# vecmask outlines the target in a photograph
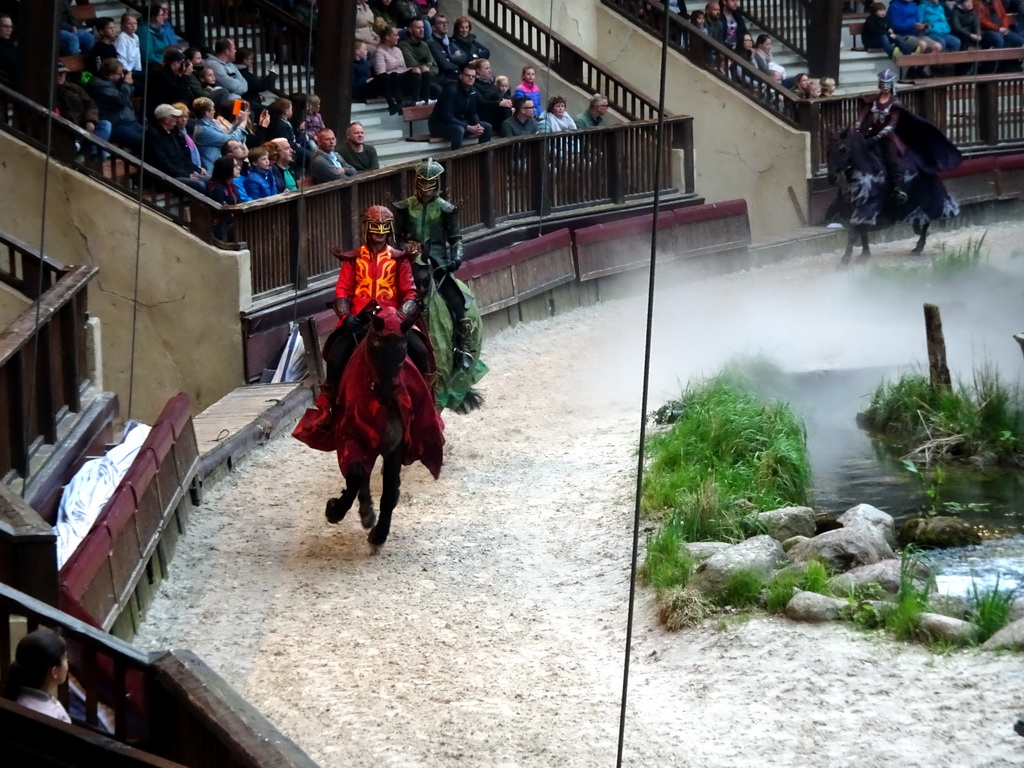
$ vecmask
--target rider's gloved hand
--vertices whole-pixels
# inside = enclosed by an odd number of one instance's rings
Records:
[[[348,314],[342,321],[342,327],[346,332],[359,333],[363,331],[366,328],[368,321],[358,315]]]
[[[462,262],[461,258],[456,256],[452,256],[449,260],[446,266],[446,270],[450,273],[454,273],[460,267]]]

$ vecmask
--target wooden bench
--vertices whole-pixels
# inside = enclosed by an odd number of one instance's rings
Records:
[[[425,104],[405,107],[402,108],[402,118],[409,126],[409,135],[405,141],[439,143],[444,142],[443,138],[430,136],[429,132],[424,133],[414,134],[413,127],[413,123],[419,121],[428,120],[432,113],[434,108],[434,104]]]
[[[1024,61],[1024,47],[996,49],[969,49],[965,51],[918,54],[911,56],[902,56],[897,63],[901,76],[902,81],[903,70],[913,68],[944,66],[958,64],[1009,61]]]

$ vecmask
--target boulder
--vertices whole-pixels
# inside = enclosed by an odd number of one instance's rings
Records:
[[[951,595],[940,594],[930,596],[928,600],[929,607],[935,612],[950,617],[958,619],[964,619],[968,612],[970,606],[965,598],[955,595]]]
[[[731,575],[739,571],[751,571],[759,573],[766,581],[776,569],[785,562],[785,555],[779,542],[767,535],[759,535],[729,547],[711,557],[696,568],[687,587],[712,596],[721,594]]]
[[[823,561],[834,573],[844,573],[854,568],[879,562],[893,558],[894,553],[884,539],[866,527],[848,529],[844,528],[827,532],[793,546],[787,554],[792,561],[801,562],[816,559]]]
[[[977,636],[979,629],[976,625],[970,622],[936,613],[925,612],[920,615],[920,630],[931,639],[959,645],[969,643]]]
[[[981,648],[984,650],[992,650],[1003,649],[1019,651],[1024,649],[1024,619],[1020,619],[1004,627],[998,631],[982,644]]]
[[[1024,597],[1016,597],[1011,604],[1009,612],[1009,621],[1012,623],[1023,618],[1024,618]]]
[[[788,507],[762,512],[756,515],[756,519],[764,526],[770,536],[778,541],[783,542],[795,536],[801,536],[812,537],[815,533],[815,512],[809,507],[798,506],[796,507]]]
[[[913,544],[926,548],[949,548],[981,544],[981,537],[971,526],[955,517],[938,516],[930,518],[911,518],[904,523],[900,531],[899,541],[902,546]]]
[[[891,548],[896,548],[895,526],[893,518],[883,511],[869,504],[858,504],[840,515],[836,520],[846,528],[867,528],[872,530],[882,537]]]
[[[848,592],[852,589],[863,587],[870,584],[877,584],[887,593],[894,595],[898,593],[900,587],[901,573],[901,560],[893,558],[854,568],[833,578],[831,583],[836,594],[843,594]],[[923,584],[926,579],[931,575],[931,569],[924,562],[919,562],[915,574],[919,584]]]
[[[730,548],[733,544],[726,542],[692,542],[684,544],[684,547],[697,564],[701,563],[721,552]]]
[[[810,537],[804,536],[794,536],[788,539],[787,539],[782,542],[782,547],[784,552],[789,552],[790,549],[797,544],[803,541],[809,540]]]
[[[784,615],[791,620],[809,622],[821,622],[837,620],[849,606],[846,600],[831,597],[808,591],[797,591],[787,604],[784,610]]]

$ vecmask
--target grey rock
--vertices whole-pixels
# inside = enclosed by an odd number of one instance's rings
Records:
[[[703,562],[715,555],[733,546],[733,544],[726,542],[690,542],[683,546],[698,564]]]
[[[879,562],[893,558],[894,553],[886,541],[869,528],[844,528],[827,532],[793,546],[787,554],[792,561],[799,562],[815,559],[821,560],[835,573],[844,573],[854,568]]]
[[[730,576],[737,571],[754,571],[767,580],[776,569],[785,562],[785,555],[779,542],[767,535],[759,535],[751,538],[730,547],[716,554],[698,566],[687,587],[698,590],[708,595],[717,595],[722,592]]]
[[[883,538],[890,547],[894,548],[896,544],[895,526],[893,518],[885,512],[869,504],[858,504],[845,512],[836,519],[846,528],[867,528],[874,531]]]
[[[964,619],[968,613],[969,607],[967,600],[962,597],[955,595],[931,595],[928,600],[929,606],[934,612],[950,617],[958,619]]]
[[[848,592],[853,588],[861,587],[871,584],[878,584],[886,593],[895,594],[899,591],[901,578],[901,559],[889,559],[879,562],[857,567],[836,576],[832,579],[832,585],[837,594],[842,594]],[[921,562],[917,565],[916,578],[917,584],[922,585],[930,575],[930,569],[925,563]]]
[[[1012,623],[1024,618],[1024,596],[1014,599],[1010,607],[1009,614],[1009,621]]]
[[[847,601],[840,599],[805,591],[798,591],[787,604],[784,610],[784,615],[794,621],[815,622],[836,621],[848,607]]]
[[[762,512],[756,515],[756,519],[764,525],[769,535],[781,542],[785,541],[795,536],[801,536],[812,537],[815,533],[815,515],[814,510],[808,507],[799,506],[795,507],[788,507]]]
[[[902,545],[914,544],[929,548],[950,548],[981,544],[981,537],[973,527],[955,517],[939,516],[931,518],[911,518],[904,523],[900,531],[899,540]]]
[[[965,644],[970,642],[977,636],[978,628],[975,624],[959,619],[935,613],[925,612],[920,615],[920,630],[930,638],[956,644]]]
[[[1020,619],[1004,627],[998,631],[982,644],[981,648],[984,650],[1006,649],[1011,650],[1024,650],[1024,619]]]
[[[783,551],[788,552],[792,547],[801,542],[809,539],[811,537],[803,536],[794,536],[788,539],[787,539],[782,542]]]

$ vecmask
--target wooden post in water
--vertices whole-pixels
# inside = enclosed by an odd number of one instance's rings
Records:
[[[939,308],[935,305],[925,303],[924,310],[928,354],[929,360],[930,383],[933,390],[942,390],[949,391],[951,387],[951,380],[946,358],[946,352]]]

